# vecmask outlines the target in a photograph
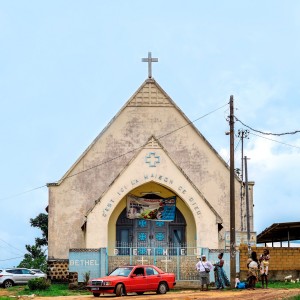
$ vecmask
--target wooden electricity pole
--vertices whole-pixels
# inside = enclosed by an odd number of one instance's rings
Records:
[[[250,217],[249,200],[248,183],[248,178],[247,161],[247,156],[244,157],[245,163],[245,182],[246,200],[246,208],[247,226],[247,239],[248,249],[248,253],[249,255],[251,251],[250,238]]]
[[[235,177],[234,162],[234,110],[233,97],[231,94],[230,99],[230,116],[229,120],[230,126],[230,278],[231,288],[234,288],[235,284],[236,272],[236,249],[235,226],[235,188],[234,181]]]

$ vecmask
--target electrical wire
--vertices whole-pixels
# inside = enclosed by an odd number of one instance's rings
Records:
[[[134,152],[137,150],[142,149],[146,144],[147,146],[148,140],[147,142],[138,147],[135,148],[117,156],[102,162],[101,163],[76,173],[65,177],[64,179],[67,179],[78,175],[88,171],[120,158],[125,156],[130,153]],[[167,136],[172,134],[190,125],[207,116],[223,108],[229,104],[227,103],[219,107],[188,123],[178,128],[163,135],[158,137],[158,140],[162,139]],[[0,201],[10,199],[33,191],[39,189],[43,188],[47,186],[47,184],[45,184],[45,185],[31,189],[27,191],[21,192],[17,194],[2,198],[0,198]]]
[[[13,246],[7,242],[0,238],[0,242],[1,241],[6,244],[12,248],[13,248],[17,250],[22,253],[25,253],[23,251]]]
[[[7,261],[16,259],[24,257],[25,253],[23,251],[13,246],[7,242],[0,238],[0,242],[1,241],[10,247],[22,253],[24,253],[22,256],[13,257],[13,258],[4,259],[0,259],[1,263],[3,261]]]
[[[235,116],[236,121],[240,122],[243,125],[249,129],[255,132],[256,132],[266,135],[272,135],[277,136],[288,135],[300,133],[300,130],[296,130],[292,132],[278,133],[269,133],[254,129],[248,125],[247,125],[240,120],[236,117]]]
[[[5,200],[17,197],[19,196],[33,191],[39,189],[46,187],[47,186],[45,183],[45,185],[34,188],[31,189],[26,191],[20,192],[20,193],[5,197],[0,199],[0,201],[3,200]]]
[[[7,261],[20,258],[25,257],[23,256],[18,256],[20,257],[16,257],[7,259],[0,259],[0,261]]]
[[[288,146],[295,148],[300,149],[300,147],[298,146],[293,145],[282,142],[269,138],[262,136],[259,135],[251,132],[249,132],[249,133],[258,137],[262,138],[278,143]]]
[[[137,150],[141,149],[147,145],[148,144],[148,140],[147,142],[138,147],[137,147],[122,154],[105,161],[104,161],[99,164],[95,165],[91,167],[76,173],[65,177],[64,179],[70,178],[78,175],[82,173],[86,172],[90,170],[98,167],[110,162],[127,155],[128,154],[136,151]],[[205,117],[228,105],[228,103],[226,103],[226,104],[214,110],[209,112],[202,116],[178,128],[163,135],[158,137],[157,139],[160,140],[167,136],[172,134],[188,126]]]
[[[144,147],[148,142],[147,140],[147,142],[140,146],[128,151],[127,152],[117,156],[86,169],[71,175],[65,177],[64,179],[67,179],[78,175],[98,167],[115,160]],[[158,141],[159,140],[180,130],[188,126],[209,115],[228,105],[228,103],[226,103],[226,104],[214,110],[209,112],[202,116],[178,128],[163,135],[158,137]],[[279,136],[299,133],[300,131],[300,130],[296,130],[292,132],[280,133],[268,133],[257,130],[247,125],[236,117],[235,115],[234,118],[244,126],[253,131],[256,132],[266,135],[272,135]],[[41,188],[47,187],[47,184],[41,186],[22,192],[7,197],[1,198],[0,197],[0,201],[9,199],[14,198]],[[300,149],[300,147],[285,143],[281,142],[258,135],[256,135],[256,136],[267,139],[271,141],[283,144],[287,146],[288,146]],[[236,151],[237,147],[238,147],[239,143],[238,143],[234,151]],[[254,135],[256,134],[252,133],[250,134]],[[229,162],[228,160],[227,165]]]
[[[235,153],[240,143],[241,139],[240,138],[234,150]],[[228,165],[230,161],[230,157],[227,162]]]

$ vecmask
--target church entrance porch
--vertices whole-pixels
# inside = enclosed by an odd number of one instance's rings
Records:
[[[174,221],[170,222],[155,221],[151,221],[143,219],[128,219],[126,216],[126,209],[124,209],[117,220],[116,229],[116,250],[119,255],[128,255],[131,247],[139,255],[174,255],[178,254],[179,248],[183,250],[186,245],[186,222],[184,217],[180,211],[176,208]]]
[[[187,204],[178,194],[164,186],[154,182],[150,182],[139,186],[132,190],[124,196],[115,208],[112,213],[108,223],[108,233],[107,237],[108,255],[129,255],[131,249],[135,249],[136,255],[149,255],[153,256],[166,255],[180,255],[180,250],[186,248],[188,243],[191,246],[197,246],[197,239],[195,219],[191,210]],[[146,218],[141,217],[143,210],[138,212],[139,207],[134,205],[141,205],[140,198],[149,200],[152,206],[152,201],[162,200],[162,205],[169,199],[175,199],[176,203],[172,208],[172,217],[167,220],[156,218]],[[132,211],[136,211],[140,214],[139,218],[135,216],[131,219]],[[153,206],[151,211],[156,211],[156,206]],[[132,196],[136,202],[131,201]],[[145,192],[147,191],[156,191],[154,192]]]

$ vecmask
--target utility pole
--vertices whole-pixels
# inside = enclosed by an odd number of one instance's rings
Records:
[[[250,254],[251,249],[250,242],[250,221],[249,210],[250,212],[249,205],[249,201],[248,184],[248,179],[247,162],[247,156],[244,157],[245,163],[245,182],[246,200],[246,208],[247,226],[247,235],[248,253]]]
[[[244,187],[244,162],[243,164],[244,158],[244,138],[248,138],[249,134],[249,131],[247,130],[239,129],[238,132],[238,136],[241,140],[241,178],[240,197],[240,206],[241,224],[241,231],[244,231],[244,216],[243,209]]]
[[[230,278],[231,288],[234,288],[235,284],[236,272],[236,248],[235,225],[235,190],[234,181],[235,177],[234,162],[234,110],[233,97],[231,94],[230,99],[230,115],[229,119],[230,129]]]

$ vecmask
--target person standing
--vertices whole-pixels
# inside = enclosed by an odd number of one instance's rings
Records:
[[[210,277],[209,279],[210,272],[213,268],[213,266],[210,261],[206,260],[206,256],[204,255],[202,255],[200,260],[199,261],[196,265],[196,269],[199,273],[200,277],[200,286],[201,286],[200,290],[203,291],[204,289],[204,284],[206,288],[205,290],[208,291],[208,287],[210,283]]]
[[[255,251],[251,252],[251,255],[247,262],[248,272],[248,289],[255,289],[255,287],[258,277],[258,262],[257,255]]]
[[[262,254],[259,259],[260,265],[260,271],[262,283],[262,287],[263,289],[266,284],[266,288],[268,288],[268,274],[269,262],[270,258],[269,251],[268,249],[264,249]]]
[[[230,282],[223,268],[224,262],[223,257],[223,253],[220,253],[218,256],[219,261],[212,265],[216,268],[214,268],[214,272],[216,288],[219,289],[223,289],[227,286],[230,286]]]

